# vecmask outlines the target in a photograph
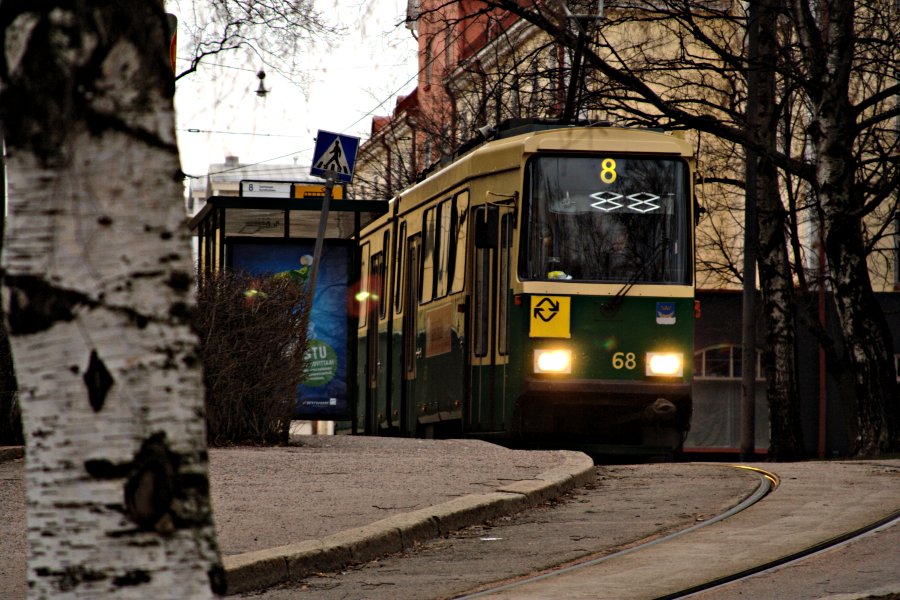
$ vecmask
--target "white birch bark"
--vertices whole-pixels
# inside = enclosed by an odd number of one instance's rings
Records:
[[[191,250],[182,205],[171,87],[167,90],[156,59],[166,60],[161,4],[142,1],[121,2],[118,9],[83,7],[27,14],[8,24],[5,51],[8,73],[2,92],[4,131],[8,148],[8,218],[3,260],[5,275],[4,297],[19,385],[26,439],[29,598],[212,598],[221,587],[222,573],[209,502],[201,367],[188,313],[193,298]],[[158,26],[159,47],[144,48],[138,30],[151,31]],[[43,51],[59,70],[36,72]],[[59,89],[71,91],[71,97],[49,97]],[[23,102],[15,107],[8,98],[16,91]],[[50,84],[41,95],[40,78],[53,78]]]
[[[857,185],[858,160],[854,155],[854,146],[863,134],[859,131],[856,108],[851,101],[854,61],[857,57],[857,45],[862,37],[856,30],[857,4],[850,0],[829,0],[820,7],[798,0],[793,3],[794,19],[804,56],[809,79],[816,84],[805,87],[811,102],[811,123],[808,128],[816,158],[815,184],[820,205],[825,250],[839,325],[843,336],[844,353],[852,380],[854,405],[848,407],[848,413],[855,416],[855,438],[850,441],[858,457],[872,457],[896,451],[900,442],[896,431],[900,427],[896,375],[893,365],[893,342],[888,324],[874,294],[867,263],[862,221],[866,202]]]

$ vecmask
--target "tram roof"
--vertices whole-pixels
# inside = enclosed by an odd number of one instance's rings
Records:
[[[524,127],[511,129],[512,136],[504,136],[501,131],[497,139],[490,139],[466,152],[450,163],[430,174],[426,178],[400,193],[401,213],[408,198],[414,198],[416,203],[440,194],[470,179],[518,168],[527,156],[540,152],[597,152],[601,151],[630,154],[672,155],[689,157],[693,155],[693,149],[686,141],[673,135],[653,130],[612,127],[556,126],[523,131]]]
[[[383,226],[391,214],[401,214],[422,203],[443,195],[470,180],[484,176],[518,169],[528,156],[541,152],[614,152],[618,154],[645,154],[693,157],[693,149],[688,142],[674,135],[658,130],[612,127],[607,125],[595,126],[581,124],[569,126],[547,121],[529,122],[493,132],[494,136],[475,143],[465,144],[458,150],[456,159],[434,171],[390,200],[388,214],[363,228],[363,236]]]

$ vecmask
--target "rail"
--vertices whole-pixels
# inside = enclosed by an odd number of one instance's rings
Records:
[[[748,471],[759,479],[759,483],[754,492],[738,504],[731,508],[710,519],[687,528],[614,553],[572,564],[530,577],[523,578],[506,584],[481,590],[475,593],[455,597],[454,600],[466,600],[483,597],[499,592],[511,590],[535,582],[570,573],[583,569],[620,557],[642,551],[659,544],[667,542],[722,521],[729,518],[754,505],[778,487],[779,481],[777,475],[759,468],[743,465],[730,465],[730,467]],[[698,588],[673,594],[662,598],[679,598],[685,593],[695,593],[702,590]]]

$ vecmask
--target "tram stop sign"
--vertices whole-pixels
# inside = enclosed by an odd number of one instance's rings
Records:
[[[360,138],[319,130],[316,138],[316,142],[310,174],[319,177],[327,177],[329,173],[333,174],[338,182],[351,184]]]

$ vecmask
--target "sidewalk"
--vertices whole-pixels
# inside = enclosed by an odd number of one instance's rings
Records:
[[[459,528],[538,504],[586,482],[593,474],[592,460],[578,452],[510,450],[478,440],[429,440],[351,436],[299,436],[296,445],[285,447],[211,449],[210,470],[214,514],[231,593],[247,590],[315,572],[336,569],[352,562],[363,562]],[[21,600],[25,595],[25,512],[23,459],[0,462],[0,600]]]

